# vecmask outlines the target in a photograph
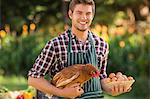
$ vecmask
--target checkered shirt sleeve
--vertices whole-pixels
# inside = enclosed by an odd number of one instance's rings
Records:
[[[36,60],[33,66],[29,71],[28,76],[30,76],[36,78],[41,78],[39,77],[46,75],[44,74],[48,73],[48,71],[51,65],[52,66],[55,62],[56,60],[55,55],[54,46],[52,42],[50,40],[45,46],[41,53]]]

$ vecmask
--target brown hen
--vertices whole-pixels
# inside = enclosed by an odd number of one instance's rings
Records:
[[[94,66],[90,64],[76,64],[71,66],[70,66],[66,68],[65,68],[59,72],[54,76],[52,80],[52,84],[59,88],[69,87],[70,86],[76,83],[80,83],[80,86],[83,86],[84,83],[89,80],[93,77],[98,77],[100,74],[99,70]]]

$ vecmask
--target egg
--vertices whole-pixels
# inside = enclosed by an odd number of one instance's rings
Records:
[[[129,80],[133,80],[133,77],[129,76],[128,79]]]
[[[116,76],[115,73],[110,73],[109,78],[112,78]]]

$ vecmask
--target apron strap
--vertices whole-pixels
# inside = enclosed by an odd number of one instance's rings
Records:
[[[71,52],[72,46],[72,42],[71,33],[71,29],[68,30],[69,41],[68,46],[68,50],[66,51]]]
[[[95,40],[91,39],[94,37],[92,37],[92,33],[88,31],[89,33],[88,32],[89,36],[89,41],[91,45],[92,49],[91,47],[92,52],[91,50],[92,54],[93,59],[94,58],[95,61],[96,59],[96,64],[94,61],[95,64],[93,65],[97,66],[98,65],[98,61],[97,60],[98,60],[96,54],[97,56],[96,51],[95,44]]]

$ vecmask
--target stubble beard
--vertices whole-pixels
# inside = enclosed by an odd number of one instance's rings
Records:
[[[77,27],[76,29],[82,32],[86,31],[88,28],[82,29],[81,29]]]
[[[83,28],[78,26],[75,26],[75,28],[79,31],[84,32],[89,29],[89,26],[84,28],[83,26]]]

